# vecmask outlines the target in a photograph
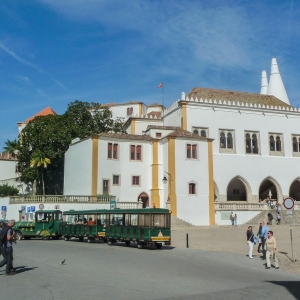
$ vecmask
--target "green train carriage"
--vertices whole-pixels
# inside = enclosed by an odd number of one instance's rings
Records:
[[[163,244],[170,245],[171,241],[170,214],[169,210],[165,209],[154,208],[152,209],[123,209],[101,210],[68,211],[63,213],[64,223],[62,224],[61,233],[67,241],[72,237],[78,238],[82,241],[85,237],[90,242],[98,238],[111,245],[117,241],[122,242],[129,246],[131,242],[137,243],[139,249],[143,248],[146,245],[155,245],[159,250]],[[87,224],[87,221],[91,218],[95,224],[91,225]]]
[[[29,239],[35,237],[40,237],[47,240],[51,238],[54,239],[58,239],[61,235],[62,211],[58,210],[40,210],[36,211],[34,220],[32,222],[20,221],[15,223],[14,230],[17,238],[20,239],[24,238],[25,239]]]

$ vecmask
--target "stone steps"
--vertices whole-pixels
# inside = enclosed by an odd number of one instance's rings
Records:
[[[179,228],[178,227],[182,228],[189,227],[195,227],[195,225],[192,225],[192,224],[181,219],[173,216],[171,216],[171,228],[177,228],[175,227]]]
[[[273,220],[272,223],[273,225],[276,224],[276,210],[275,209],[271,210],[264,211],[259,214],[247,222],[246,224],[251,225],[255,225],[255,226],[259,224],[259,222],[263,220],[264,220],[266,224],[268,220],[267,214],[270,212],[271,212],[273,216]],[[292,218],[292,224],[295,225],[300,225],[300,212],[298,209],[297,211],[293,211]],[[281,218],[281,224],[290,224],[289,216],[287,215],[285,210],[281,210],[280,212]]]

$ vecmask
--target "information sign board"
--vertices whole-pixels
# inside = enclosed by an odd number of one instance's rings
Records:
[[[110,209],[116,209],[116,200],[110,200]]]

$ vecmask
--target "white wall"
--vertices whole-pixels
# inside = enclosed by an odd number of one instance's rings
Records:
[[[103,188],[103,179],[110,179],[110,187],[109,194],[116,196],[120,202],[138,202],[138,196],[143,192],[147,193],[150,201],[151,196],[150,191],[152,184],[152,171],[150,166],[152,163],[152,146],[151,142],[142,140],[111,139],[102,137],[99,139],[98,170],[98,194],[102,194]],[[130,145],[142,145],[142,161],[130,161]],[[119,147],[118,151],[119,155],[117,160],[107,159],[107,148],[109,142],[118,143]],[[120,175],[121,185],[117,186],[112,185],[112,175]],[[140,176],[140,186],[132,186],[132,176]]]
[[[78,143],[72,144],[69,148],[65,155],[64,180],[64,195],[91,195],[92,163],[92,140],[93,139],[89,138]]]
[[[177,217],[193,224],[194,225],[209,225],[209,195],[208,160],[208,145],[206,140],[200,141],[197,139],[193,140],[183,139],[176,139],[176,183],[177,205]],[[198,144],[198,159],[186,159],[186,144],[189,143]],[[196,183],[196,195],[189,195],[188,183]]]
[[[151,119],[146,118],[144,119],[136,119],[135,130],[135,134],[138,135],[142,135],[146,130],[149,125],[156,126],[161,126],[163,125],[163,121],[160,119]],[[127,131],[129,133],[131,133],[131,128],[128,128]]]
[[[113,116],[112,117],[114,120],[118,118],[117,117],[125,118],[125,120],[127,120],[129,116],[127,116],[127,108],[133,108],[133,111],[132,116],[137,117],[139,117],[139,104],[137,103],[130,103],[126,104],[112,106],[108,108],[111,110]]]
[[[0,180],[4,180],[14,178],[18,177],[17,176],[15,172],[17,161],[13,160],[0,160]]]

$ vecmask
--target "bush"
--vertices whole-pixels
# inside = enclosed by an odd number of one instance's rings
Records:
[[[8,184],[2,184],[4,185],[0,185],[0,197],[14,196],[18,194],[19,192],[19,190],[13,186],[9,186]]]

